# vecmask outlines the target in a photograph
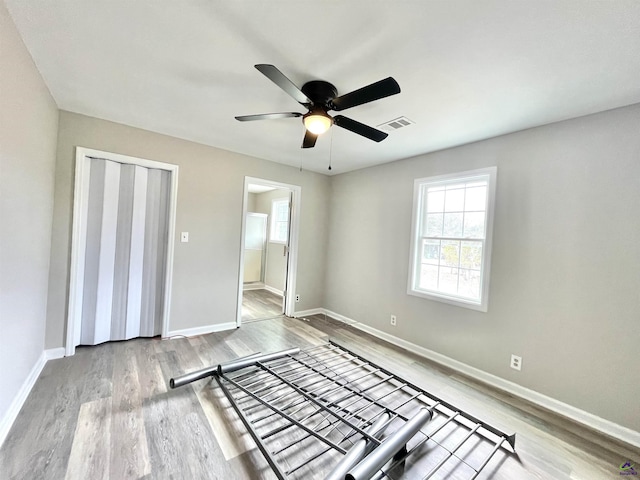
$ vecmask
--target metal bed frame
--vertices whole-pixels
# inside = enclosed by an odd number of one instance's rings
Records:
[[[507,456],[515,452],[515,434],[509,435],[486,423],[334,342],[304,350],[292,349],[265,355],[257,354],[171,379],[169,385],[173,388],[213,375],[278,479],[319,478],[327,480],[459,478],[475,479],[494,457]]]

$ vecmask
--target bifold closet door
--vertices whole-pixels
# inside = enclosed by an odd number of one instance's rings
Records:
[[[164,303],[164,293],[168,232],[170,181],[170,172],[158,169],[153,169],[101,159],[90,158],[89,189],[85,224],[85,263],[82,294],[81,344],[92,345],[111,340],[122,340],[142,336],[149,337],[161,334]]]

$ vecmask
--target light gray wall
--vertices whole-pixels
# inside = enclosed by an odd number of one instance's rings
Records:
[[[68,295],[75,147],[80,146],[180,165],[176,230],[176,235],[183,231],[190,232],[189,243],[181,243],[176,238],[170,330],[177,330],[236,321],[240,261],[242,201],[245,175],[302,186],[302,201],[298,272],[298,289],[305,296],[300,309],[322,307],[325,262],[327,214],[326,209],[330,179],[322,175],[178,139],[61,110],[60,115],[56,178],[54,225],[52,240],[51,271],[49,294],[46,345],[52,347],[64,346]]]
[[[640,321],[640,104],[625,108],[545,126],[431,154],[333,177],[330,201],[330,224],[325,307],[335,312],[640,432],[640,372],[638,328]],[[484,167],[498,165],[495,229],[488,314],[407,295],[413,180],[418,178]],[[508,367],[511,353],[523,356],[523,368],[520,373]],[[390,327],[389,314],[397,314],[397,327]]]
[[[277,189],[256,195],[256,211],[260,213],[265,213],[269,215],[269,220],[267,228],[267,257],[265,271],[265,285],[269,286],[278,290],[284,291],[286,272],[286,257],[283,255],[284,251],[284,244],[276,243],[270,241],[270,233],[272,217],[272,201],[275,199],[288,198],[290,192],[285,189]],[[303,310],[299,307],[298,310]]]
[[[47,296],[47,288],[51,234],[58,109],[23,43],[3,2],[0,3],[0,219],[2,226],[0,237],[0,333],[2,340],[0,351],[0,425],[11,403],[43,352]]]

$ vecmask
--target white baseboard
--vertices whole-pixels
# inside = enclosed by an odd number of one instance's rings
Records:
[[[504,379],[402,339],[326,309],[314,309],[320,310],[327,315],[383,340],[464,374],[472,378],[540,406],[604,434],[640,448],[640,433],[550,397]]]
[[[51,360],[62,358],[65,356],[65,349],[64,347],[60,347],[58,348],[48,349],[44,351],[46,361]]]
[[[0,422],[0,446],[2,445],[29,394],[38,378],[47,361],[47,351],[43,351],[29,373],[11,404],[8,410]],[[64,347],[62,349],[63,354],[64,356]]]
[[[314,308],[316,309],[311,309],[299,311],[295,311],[293,315],[293,317],[298,318],[305,316],[310,316],[318,314],[325,314],[326,310],[322,308]]]
[[[298,311],[294,312],[294,317],[298,318],[304,316],[310,316],[314,315],[321,314],[329,316],[346,324],[353,325],[357,323],[356,321],[332,311],[328,310],[324,308],[315,308],[313,309]]]
[[[264,285],[264,289],[268,291],[277,295],[282,296],[284,292],[266,284]]]
[[[347,324],[355,326],[357,328],[358,321],[357,323],[357,321],[337,313],[330,310],[324,309],[324,313],[328,316],[335,319]]]
[[[260,282],[251,282],[253,283],[248,283],[243,285],[243,291],[253,290],[264,289],[265,287],[264,283]]]
[[[226,323],[209,325],[205,326],[185,329],[179,330],[175,330],[167,332],[165,339],[169,339],[172,337],[185,337],[201,335],[216,332],[218,332],[235,329],[238,325],[234,322],[228,322]]]

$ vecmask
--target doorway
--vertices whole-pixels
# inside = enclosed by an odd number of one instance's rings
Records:
[[[93,345],[107,341],[124,340],[140,336],[167,335],[169,314],[174,241],[178,166],[169,164],[77,147],[70,281],[69,306],[65,355],[72,355],[79,344]]]
[[[246,177],[245,181],[242,224],[242,236],[237,325],[246,322],[267,319],[283,315],[292,315],[295,303],[295,293],[298,228],[301,187],[258,178]]]

